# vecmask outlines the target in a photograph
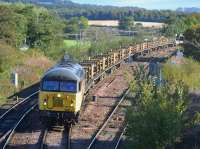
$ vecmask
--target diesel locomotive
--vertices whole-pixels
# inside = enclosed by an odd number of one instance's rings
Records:
[[[84,69],[77,63],[72,62],[74,61],[68,60],[64,60],[64,61],[58,64],[52,68],[47,71],[42,78],[40,82],[39,104],[38,102],[40,112],[40,116],[42,119],[42,121],[48,122],[53,120],[65,122],[68,122],[72,120],[77,120],[80,112],[81,105],[83,101],[84,97],[85,83],[85,74]]]

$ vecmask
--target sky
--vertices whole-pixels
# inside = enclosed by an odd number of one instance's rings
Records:
[[[122,6],[136,6],[149,9],[171,9],[175,10],[176,8],[183,7],[196,7],[200,8],[200,0],[71,0],[74,2],[84,4],[88,4],[105,5]]]

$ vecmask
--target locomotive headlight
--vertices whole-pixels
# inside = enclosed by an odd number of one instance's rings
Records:
[[[47,104],[47,99],[44,99],[43,104],[45,107]]]
[[[61,94],[57,94],[57,97],[60,98],[61,96]]]

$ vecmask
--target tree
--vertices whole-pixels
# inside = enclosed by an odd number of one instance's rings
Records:
[[[184,114],[187,108],[188,92],[187,86],[184,85],[181,81],[174,85],[167,84],[160,88],[154,87],[150,80],[139,77],[138,79],[132,81],[131,86],[132,92],[136,93],[136,97],[132,101],[134,106],[129,108],[127,114],[127,122],[128,124],[126,134],[128,143],[127,148],[152,149],[164,149],[167,145],[171,145],[176,139],[180,134],[184,127],[186,123],[185,124]]]
[[[45,6],[48,7],[50,9],[52,9],[58,12],[59,15],[63,17],[67,20],[73,17],[76,17],[83,16],[91,20],[119,20],[122,18],[132,16],[130,17],[134,17],[135,20],[140,21],[162,22],[166,21],[169,16],[175,15],[179,15],[181,14],[174,11],[166,10],[147,10],[142,8],[120,7],[109,6],[81,5],[72,3],[72,4],[61,5],[57,5]]]
[[[79,21],[80,25],[79,24],[80,28],[80,29],[84,30],[88,28],[89,24],[88,26],[88,19],[85,17],[81,16],[80,19],[80,23]]]
[[[49,51],[50,50],[55,50],[55,48],[57,49],[60,45],[62,41],[61,34],[62,36],[62,31],[64,26],[62,21],[57,18],[46,10],[41,10],[36,16],[35,20],[31,22],[28,34],[29,40],[30,44],[31,42],[31,47],[38,48],[42,49],[45,53],[46,55]]]
[[[68,33],[77,33],[81,31],[82,30],[84,30],[88,28],[88,19],[82,16],[80,18],[76,17],[74,17],[67,21],[66,22],[65,32]]]
[[[25,32],[24,27],[21,22],[25,23],[24,22],[24,18],[23,17],[18,15],[9,7],[5,5],[1,5],[3,6],[0,6],[0,39],[4,41],[10,45],[17,47],[19,46],[21,42],[21,37],[22,39],[24,35],[21,33]],[[16,23],[21,23],[19,24],[23,26],[20,26]],[[21,31],[20,29],[21,27]],[[18,32],[19,31],[21,32]]]
[[[169,17],[168,21],[166,22],[168,25],[168,26],[164,28],[164,33],[169,36],[175,36],[175,34],[178,34],[183,33],[189,29],[193,28],[193,27],[198,25],[199,23],[200,25],[200,15],[198,14],[192,14],[192,15],[176,17],[172,16],[173,17]]]
[[[194,26],[186,30],[184,34],[186,40],[187,40],[195,44],[200,47],[200,24],[195,26]]]
[[[129,30],[133,29],[134,25],[134,18],[132,17],[126,17],[122,18],[119,22],[119,28],[125,30]]]
[[[31,5],[17,4],[11,4],[7,5],[2,4],[1,6],[0,4],[0,39],[4,41],[8,44],[18,48],[23,44],[26,42],[31,48],[36,48],[41,49],[47,56],[51,51],[49,50],[54,50],[59,48],[63,43],[62,36],[64,25],[63,26],[63,21],[51,12],[44,8],[39,8]]]

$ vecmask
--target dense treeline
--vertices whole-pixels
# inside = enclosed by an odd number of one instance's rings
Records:
[[[36,7],[31,5],[15,4],[3,4],[1,5],[0,6],[0,39],[1,41],[5,41],[8,45],[12,45],[14,47],[19,48],[25,44],[32,48],[37,48],[42,50],[45,54],[49,54],[50,53],[52,49],[56,48],[57,50],[63,41],[60,35],[63,31],[64,25],[63,21],[47,10],[48,9]]]
[[[169,17],[184,14],[181,12],[177,12],[169,10],[148,10],[143,8],[133,7],[125,7],[105,6],[91,5],[74,3],[69,0],[64,2],[54,0],[53,2],[52,0],[53,5],[42,5],[50,9],[52,9],[56,12],[61,16],[65,18],[78,17],[84,16],[85,17],[92,20],[112,20],[121,19],[125,17],[130,16],[134,17],[135,20],[140,21],[146,21],[161,22],[165,22]],[[3,0],[2,1],[9,2],[13,2],[36,3],[37,5],[37,1],[31,0]]]
[[[177,14],[176,12],[169,10],[147,10],[142,8],[132,7],[121,7],[107,6],[87,5],[83,5],[71,3],[67,4],[69,5],[59,6],[61,5],[53,6],[48,6],[49,9],[52,9],[58,13],[59,13],[59,15],[65,18],[70,18],[76,16],[83,16],[89,18],[87,19],[96,20],[114,20],[118,19],[118,20],[128,16],[130,16],[134,17],[135,20],[139,21],[143,21],[164,22],[171,16],[181,15],[179,14],[181,13]]]
[[[183,17],[173,18],[168,22],[169,24],[164,30],[165,34],[169,36],[174,36],[175,38],[175,34],[183,34],[185,38],[185,40],[189,41],[192,44],[187,44],[183,45],[185,46],[184,50],[185,48],[184,54],[189,57],[192,57],[197,60],[200,61],[200,24],[200,14],[191,14],[193,15],[188,15]]]
[[[167,22],[168,26],[164,29],[164,32],[169,36],[174,36],[176,34],[185,33],[188,29],[195,28],[196,28],[196,26],[200,24],[200,14],[191,14],[193,15],[181,16],[177,17],[173,17],[173,16],[169,18],[169,20]]]

